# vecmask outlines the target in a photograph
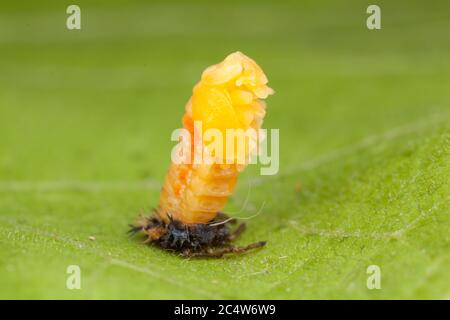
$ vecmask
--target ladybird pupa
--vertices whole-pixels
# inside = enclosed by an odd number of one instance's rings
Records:
[[[235,247],[230,244],[245,228],[242,224],[233,233],[227,226],[235,221],[226,217],[221,211],[226,204],[236,185],[238,176],[247,164],[223,158],[212,163],[196,163],[179,164],[171,162],[161,191],[159,204],[153,217],[143,220],[132,230],[141,230],[146,233],[150,241],[164,248],[175,250],[190,256],[197,255],[220,256],[226,253],[240,252],[263,246],[263,241],[244,247]],[[188,101],[182,121],[184,128],[190,132],[193,154],[202,148],[208,148],[207,144],[199,145],[194,141],[195,129],[194,123],[201,123],[203,130],[213,129],[218,130],[225,136],[227,129],[260,129],[266,112],[266,107],[263,100],[274,92],[267,86],[268,80],[264,73],[255,61],[240,52],[236,52],[227,56],[221,63],[208,67],[202,74],[201,79],[194,87],[192,96]],[[247,147],[245,156],[254,151]]]

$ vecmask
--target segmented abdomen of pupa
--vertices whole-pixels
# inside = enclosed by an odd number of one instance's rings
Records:
[[[224,138],[226,129],[260,129],[265,113],[265,104],[263,100],[274,91],[266,85],[268,80],[259,66],[250,58],[239,52],[235,52],[226,57],[224,61],[208,68],[203,72],[200,82],[194,87],[192,96],[186,106],[186,110],[183,119],[183,127],[191,133],[192,155],[197,152],[201,152],[202,148],[208,148],[207,144],[201,146],[194,143],[194,122],[201,122],[203,132],[209,129],[219,129]],[[160,217],[165,221],[169,221],[169,217],[187,224],[208,223],[223,209],[234,190],[239,173],[245,168],[246,164],[238,163],[236,156],[234,161],[227,161],[223,158],[208,164],[204,163],[177,164],[172,162],[167,173],[160,197],[160,202],[157,211]],[[251,153],[256,150],[248,148],[246,152]]]

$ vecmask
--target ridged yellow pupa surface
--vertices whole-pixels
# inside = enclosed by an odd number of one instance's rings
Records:
[[[186,106],[186,110],[183,119],[183,126],[194,136],[194,122],[201,121],[203,131],[210,129],[218,129],[225,135],[226,129],[260,129],[267,109],[263,100],[275,92],[267,86],[268,80],[264,73],[255,61],[240,52],[235,52],[226,57],[221,63],[208,67],[202,74],[201,79],[194,87],[192,96]],[[187,224],[209,223],[225,205],[235,186],[239,172],[246,166],[237,163],[231,164],[179,164],[171,163],[161,193],[158,214],[163,220],[168,221],[168,214],[174,219]],[[193,140],[193,151],[200,147],[195,145]]]

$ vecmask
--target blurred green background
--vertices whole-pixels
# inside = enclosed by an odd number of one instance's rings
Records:
[[[121,1],[21,1],[0,3],[0,298],[201,298],[259,298],[280,299],[335,298],[450,298],[448,210],[450,82],[450,1],[375,1],[382,9],[382,30],[366,29],[366,7],[374,1],[204,1]],[[250,254],[218,260],[188,260],[140,244],[140,240],[127,237],[125,231],[140,209],[147,211],[158,203],[159,189],[170,159],[172,129],[179,128],[184,106],[203,69],[238,49],[256,60],[263,67],[276,94],[269,98],[265,128],[280,128],[280,175],[260,178],[257,167],[247,168],[227,209],[238,216],[251,216],[264,204],[262,214],[248,221],[248,230],[239,243],[268,239],[268,248]],[[71,264],[82,267],[82,290],[66,290],[66,267]],[[381,290],[366,289],[366,267],[372,264],[380,265],[383,273]],[[71,3],[81,7],[82,30],[66,30],[66,8]]]

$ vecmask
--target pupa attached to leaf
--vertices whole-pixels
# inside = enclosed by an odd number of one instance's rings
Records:
[[[147,236],[147,242],[155,244],[162,248],[179,252],[185,256],[203,256],[220,257],[229,253],[240,253],[264,246],[265,242],[261,241],[241,247],[231,244],[245,229],[245,223],[233,228],[237,220],[230,218],[221,212],[235,187],[239,173],[248,165],[239,161],[237,153],[230,161],[229,153],[225,150],[211,156],[213,161],[197,163],[171,163],[160,196],[160,203],[153,215],[147,218],[141,216],[130,231],[135,232],[144,232]],[[263,100],[274,92],[267,85],[268,79],[256,62],[240,52],[235,52],[226,57],[224,61],[208,68],[203,72],[200,82],[194,87],[192,96],[186,106],[186,110],[182,120],[183,126],[190,134],[192,155],[201,152],[209,147],[208,143],[195,141],[196,129],[195,123],[201,123],[202,130],[214,129],[226,136],[227,129],[260,130],[265,113],[265,104]],[[244,151],[246,160],[255,150],[249,144]],[[258,146],[257,141],[253,141],[253,146]]]

